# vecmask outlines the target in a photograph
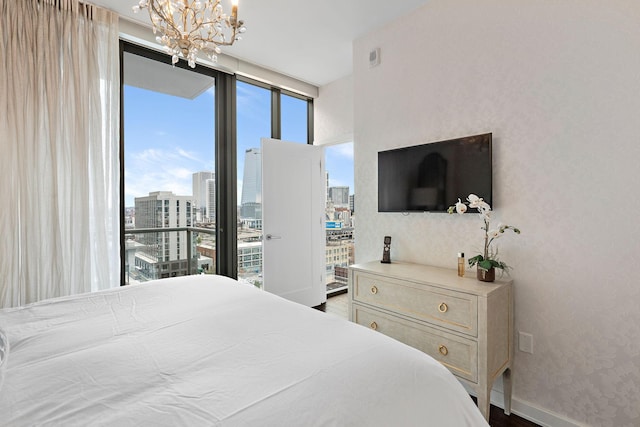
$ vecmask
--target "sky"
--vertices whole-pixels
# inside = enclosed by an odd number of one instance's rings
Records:
[[[215,92],[213,86],[192,100],[125,85],[124,98],[125,176],[125,206],[135,206],[134,198],[144,196],[153,191],[171,191],[178,195],[192,195],[192,173],[200,171],[214,171],[215,150],[214,103]],[[238,82],[237,89],[238,198],[240,198],[244,165],[244,153],[248,148],[260,147],[260,138],[270,136],[270,91],[244,82]],[[329,186],[349,186],[353,195],[353,143],[325,147],[326,169],[329,173]],[[282,119],[282,140],[306,143],[306,102],[283,94],[281,101]]]

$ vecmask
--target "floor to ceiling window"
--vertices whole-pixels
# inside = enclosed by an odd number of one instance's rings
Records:
[[[260,287],[262,283],[262,207],[261,192],[262,180],[260,138],[271,137],[271,90],[244,82],[238,81],[236,86],[237,95],[237,176],[238,214],[237,236],[238,260],[237,270],[239,280],[245,281]]]
[[[125,283],[130,283],[191,274],[195,272],[215,272],[216,178],[214,169],[215,159],[215,77],[166,64],[134,53],[123,52],[123,111],[124,163]],[[187,227],[197,227],[211,231],[198,232],[187,231]],[[153,232],[149,229],[172,229],[173,231]]]
[[[348,286],[348,265],[355,263],[354,242],[355,216],[354,174],[353,153],[353,143],[343,143],[325,147],[325,169],[327,177],[327,196],[325,213],[326,243],[325,255],[326,259],[326,276],[327,294],[331,294],[345,291]]]
[[[280,90],[248,81],[237,81],[236,87],[237,95],[237,209],[238,213],[237,236],[238,260],[237,271],[239,280],[250,283],[258,287],[262,286],[263,257],[262,252],[262,164],[260,142],[261,138],[273,138],[291,142],[308,143],[311,126],[308,119],[309,115],[310,101],[306,98],[282,93]]]
[[[262,220],[260,139],[266,137],[304,143],[312,141],[312,100],[273,87],[203,67],[189,68],[181,62],[173,66],[166,55],[122,42],[122,172],[122,284],[197,273],[219,273],[261,286],[262,280]],[[236,229],[232,235],[225,231]]]

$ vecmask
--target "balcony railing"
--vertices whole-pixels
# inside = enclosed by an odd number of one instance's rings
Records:
[[[195,239],[202,234],[214,237],[209,241],[213,244],[210,270],[215,270],[215,229],[198,227],[167,227],[165,228],[134,228],[125,230],[126,253],[125,258],[125,280],[128,285],[131,280],[138,281],[144,281],[162,278],[195,274],[199,272],[199,267],[197,263],[200,255],[195,250],[196,244]],[[178,259],[172,259],[172,254],[183,253],[186,246],[186,259],[180,255]],[[163,235],[162,237],[158,236],[154,240],[139,236],[151,234]],[[168,233],[186,233],[186,239],[182,239],[179,235],[172,237]]]

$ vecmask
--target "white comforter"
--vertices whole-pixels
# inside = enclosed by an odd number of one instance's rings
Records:
[[[103,292],[47,301],[22,308],[0,311],[0,325],[10,344],[0,396],[0,426],[60,425],[65,426],[487,426],[465,390],[447,370],[425,354],[346,320],[295,304],[224,277],[216,276],[194,276],[156,281]]]

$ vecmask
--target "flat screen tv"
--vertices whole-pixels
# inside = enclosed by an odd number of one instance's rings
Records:
[[[378,212],[445,212],[449,206],[455,204],[459,197],[462,201],[471,193],[476,194],[492,206],[492,133],[477,135],[378,152]],[[478,213],[474,208],[467,211]]]

